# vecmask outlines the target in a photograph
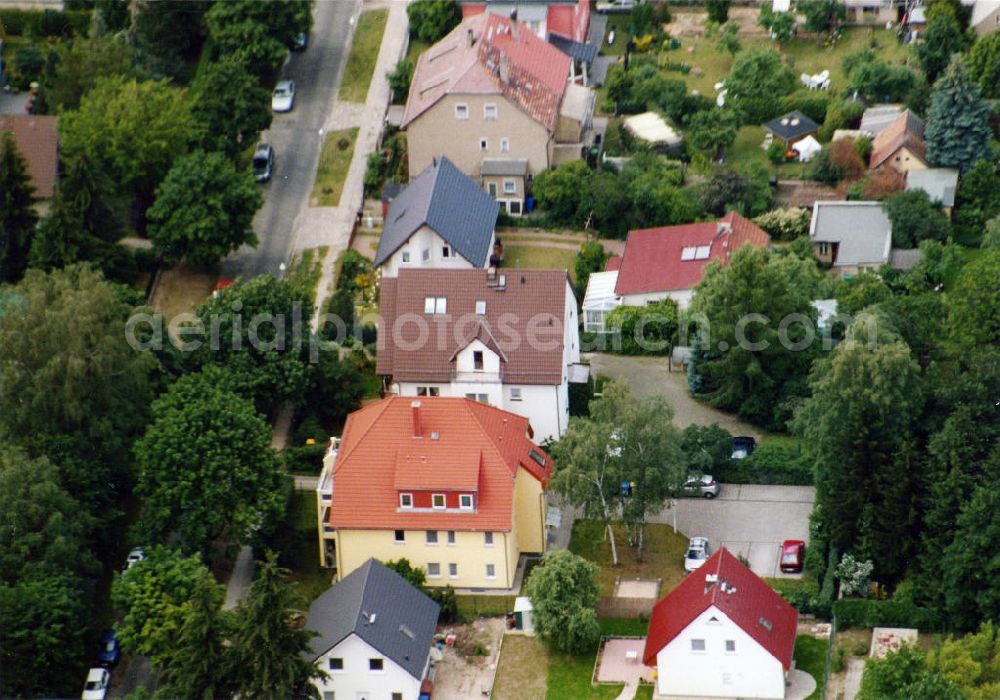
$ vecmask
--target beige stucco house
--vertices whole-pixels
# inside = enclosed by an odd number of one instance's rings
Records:
[[[970,21],[970,27],[973,28],[978,36],[982,36],[991,33],[1000,29],[1000,0],[976,0],[972,5],[972,11]]]
[[[466,19],[447,36],[422,54],[416,67],[402,122],[408,133],[409,172],[418,174],[442,154],[493,195],[510,214],[521,215],[532,177],[546,168],[580,157],[587,140],[595,101],[593,90],[571,82],[571,59],[515,20],[487,13]]]

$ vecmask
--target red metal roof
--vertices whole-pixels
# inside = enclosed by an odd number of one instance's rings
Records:
[[[729,618],[773,656],[781,662],[785,670],[790,669],[793,655],[798,615],[797,611],[760,578],[724,548],[721,548],[700,567],[689,575],[672,591],[656,604],[651,615],[643,658],[645,665],[655,666],[657,654],[701,614],[713,606]],[[707,575],[715,575],[716,581],[710,585],[706,579]]]
[[[702,279],[707,264],[716,259],[725,265],[732,253],[744,245],[763,247],[771,243],[768,234],[751,222],[735,212],[730,212],[718,221],[634,230],[629,232],[620,267],[615,293],[619,295],[692,289]],[[710,246],[707,258],[682,260],[685,249],[696,248]]]
[[[333,495],[327,522],[337,529],[437,529],[491,531],[509,531],[512,527],[515,476],[521,467],[546,486],[552,472],[552,459],[528,437],[529,425],[527,419],[488,405],[462,398],[440,397],[389,397],[352,413],[347,420],[333,472]],[[398,495],[399,488],[447,489],[453,491],[478,489],[475,512],[400,511]],[[419,421],[414,421],[413,401],[419,401]],[[416,422],[421,436],[414,437]]]

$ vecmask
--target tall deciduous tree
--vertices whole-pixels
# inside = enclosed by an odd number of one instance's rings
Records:
[[[691,309],[706,320],[711,343],[702,345],[693,362],[691,371],[700,377],[699,391],[712,405],[735,411],[758,424],[780,428],[790,415],[792,404],[806,394],[805,380],[811,361],[819,351],[819,344],[811,333],[816,317],[810,303],[823,280],[813,260],[791,256],[780,258],[763,249],[745,246],[733,253],[727,266],[711,263],[698,287]]]
[[[963,53],[966,47],[966,39],[961,26],[953,14],[945,12],[933,13],[928,19],[928,25],[922,40],[917,46],[917,54],[926,77],[928,84],[934,84],[938,77],[944,73],[955,53]]]
[[[595,646],[600,634],[596,613],[599,589],[596,579],[598,566],[566,550],[553,550],[546,554],[541,564],[533,569],[525,585],[527,595],[531,598],[533,623],[540,635],[556,649],[565,653],[578,654],[588,652]]]
[[[955,340],[966,347],[987,344],[1000,345],[1000,254],[999,250],[987,250],[980,258],[970,263],[963,269],[953,292],[949,294],[950,306],[949,322],[952,336]]]
[[[26,268],[34,228],[37,221],[37,215],[34,210],[34,188],[31,184],[26,161],[18,149],[12,132],[5,132],[0,139],[0,282],[17,282]]]
[[[989,123],[990,108],[980,99],[979,87],[970,79],[963,60],[955,56],[939,80],[934,84],[927,121],[926,138],[928,159],[935,167],[954,167],[965,173],[980,159],[989,158],[993,150],[991,144],[992,135]]]
[[[112,603],[125,616],[116,629],[124,651],[148,656],[158,667],[174,654],[179,634],[184,624],[187,609],[203,582],[211,579],[211,573],[198,556],[184,557],[177,548],[156,546],[148,550],[146,558],[113,580],[111,593]]]
[[[71,42],[65,42],[56,49],[54,68],[47,72],[42,93],[50,111],[60,113],[78,108],[83,95],[96,84],[99,79],[123,76],[138,77],[133,65],[133,49],[124,37],[108,35],[76,38]]]
[[[994,620],[1000,613],[1000,581],[995,558],[990,556],[993,544],[1000,535],[1000,493],[992,483],[976,487],[971,498],[963,507],[955,525],[955,537],[943,553],[942,572],[945,577],[944,584],[945,606],[951,621],[961,630],[974,629],[983,619]],[[1000,460],[994,460],[993,480],[997,477],[996,469],[1000,464]]]
[[[298,34],[308,32],[312,24],[312,2],[303,2],[296,0],[277,0],[273,2],[262,3],[255,0],[231,0],[227,2],[215,3],[206,14],[206,21],[218,56],[233,55],[243,62],[247,69],[259,76],[268,76],[277,71]]]
[[[281,510],[279,461],[270,446],[271,432],[267,423],[256,411],[252,402],[218,385],[218,375],[198,373],[180,379],[153,404],[154,421],[134,447],[139,475],[136,492],[145,500],[144,526],[155,540],[175,531],[184,550],[208,553],[211,542],[226,533],[231,541],[245,542],[255,526]]]
[[[730,110],[718,109],[698,111],[689,119],[687,135],[689,144],[706,153],[713,159],[721,160],[726,148],[731,147],[736,138],[739,121],[738,116]]]
[[[966,172],[961,176],[956,198],[956,206],[953,222],[956,240],[966,245],[974,246],[979,242],[986,222],[1000,214],[1000,175],[993,160],[980,159]]]
[[[148,72],[157,77],[185,78],[188,72],[186,61],[197,61],[207,33],[204,15],[213,3],[206,0],[140,0],[131,5],[133,22],[132,35],[138,50],[138,57]]]
[[[978,38],[969,55],[968,63],[971,77],[978,83],[981,94],[984,98],[993,99],[1000,97],[1000,33],[992,32]]]
[[[121,292],[89,268],[76,266],[46,274],[32,269],[0,304],[0,404],[0,426],[28,446],[32,454],[46,454],[59,468],[61,484],[91,512],[109,515],[115,492],[129,479],[128,441],[145,424],[150,397],[149,372],[155,363],[150,356],[135,352],[128,344],[124,327],[133,308],[122,299]]]
[[[443,37],[462,20],[462,12],[460,6],[455,0],[418,0],[407,6],[410,36],[430,45]]]
[[[884,203],[884,209],[892,225],[893,246],[900,248],[915,248],[922,240],[944,240],[948,238],[950,230],[949,220],[941,208],[940,203],[934,203],[925,191],[918,189],[913,189],[900,192],[888,198]]]
[[[70,159],[87,154],[95,160],[94,167],[102,169],[117,186],[117,192],[127,197],[138,194],[148,197],[170,169],[177,158],[185,154],[196,136],[198,127],[193,117],[184,90],[170,86],[166,81],[138,81],[117,76],[100,80],[82,98],[79,109],[65,113],[60,119],[60,141],[63,154]]]
[[[239,604],[236,613],[231,664],[238,672],[233,674],[235,695],[242,697],[267,698],[286,698],[311,693],[311,679],[324,677],[325,673],[303,653],[309,651],[309,641],[316,633],[298,627],[293,619],[300,611],[299,602],[292,584],[287,579],[288,571],[279,567],[275,553],[268,552],[266,560],[260,563],[257,577],[253,583],[246,599]]]
[[[203,126],[201,143],[205,150],[225,153],[231,159],[235,159],[259,133],[271,124],[272,115],[269,106],[267,91],[235,56],[224,56],[201,71],[192,86],[193,101],[192,112],[196,120]]]
[[[805,0],[797,5],[796,10],[806,16],[805,27],[806,31],[818,33],[833,30],[846,19],[846,6],[835,0]]]
[[[157,188],[155,204],[146,212],[150,223],[150,233],[155,249],[169,262],[187,261],[197,265],[208,265],[216,262],[244,244],[255,246],[258,240],[251,226],[254,215],[264,202],[251,173],[237,169],[220,153],[206,153],[198,151],[177,161]]]
[[[217,339],[209,338],[199,347],[183,354],[185,366],[193,370],[209,366],[223,367],[232,388],[240,394],[253,399],[260,410],[265,413],[286,401],[300,401],[308,383],[308,368],[305,361],[310,339],[310,325],[312,306],[306,291],[268,275],[264,275],[243,283],[238,283],[224,290],[215,298],[207,300],[196,312],[200,321]]]
[[[780,99],[795,90],[796,80],[795,75],[777,52],[769,49],[750,49],[737,55],[730,71],[725,80],[727,91],[727,101],[741,108],[748,123],[759,123],[775,116],[780,110]]]
[[[912,522],[911,503],[885,491],[891,477],[903,482],[894,486],[914,498],[918,480],[907,447],[923,404],[918,367],[908,348],[888,326],[888,321],[864,314],[856,319],[848,339],[835,350],[831,358],[817,364],[811,382],[812,395],[796,414],[796,428],[803,437],[815,467],[817,490],[817,511],[823,539],[843,552],[861,543],[869,544],[881,534],[878,523],[871,520],[873,510],[884,509],[879,519],[893,518],[905,525]],[[912,550],[912,535],[903,540],[887,538],[893,548],[886,559],[874,561],[880,575],[898,580]]]

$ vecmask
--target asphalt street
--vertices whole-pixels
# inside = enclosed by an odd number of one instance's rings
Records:
[[[265,203],[254,219],[254,229],[260,241],[256,249],[245,246],[222,262],[223,277],[252,277],[269,272],[279,276],[281,263],[288,263],[291,254],[296,220],[307,205],[322,144],[321,130],[335,100],[349,37],[361,8],[359,0],[320,0],[315,4],[313,28],[306,51],[292,53],[282,72],[282,78],[296,81],[295,109],[288,113],[276,114],[265,138],[275,150],[275,167],[271,182],[262,185]]]

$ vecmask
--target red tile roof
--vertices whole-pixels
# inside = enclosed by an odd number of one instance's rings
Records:
[[[606,264],[605,271],[613,271],[620,270],[622,262],[622,256],[613,256],[608,259]]]
[[[571,59],[549,43],[539,38],[527,28],[498,15],[486,13],[466,18],[444,38],[421,55],[416,67],[402,121],[403,128],[448,94],[501,94],[550,131],[554,131],[570,71]]]
[[[755,574],[724,548],[721,548],[700,567],[689,575],[672,591],[655,605],[651,616],[643,658],[645,665],[655,666],[657,654],[701,614],[713,606],[729,618],[773,656],[781,662],[785,670],[790,669],[793,655],[798,615],[797,611]],[[706,580],[706,575],[716,576],[716,582],[710,585]]]
[[[562,4],[558,5],[550,4],[547,12],[546,29],[551,34],[557,34],[574,41],[582,43],[586,42],[586,36],[589,23],[590,5],[589,0],[580,0],[575,5]]]
[[[504,384],[560,385],[564,374],[564,331],[568,278],[564,270],[522,270],[501,268],[492,281],[487,270],[404,269],[394,278],[382,278],[380,285],[380,312],[376,372],[381,375],[391,375],[395,381],[450,382],[455,365],[456,353],[478,338],[499,355]],[[426,297],[446,297],[447,315],[424,315]],[[476,314],[478,301],[485,301],[485,314]],[[505,287],[498,287],[501,275],[505,277]]]
[[[327,521],[332,527],[346,529],[437,529],[490,531],[510,531],[513,522],[514,478],[521,467],[546,486],[552,472],[552,459],[527,436],[529,420],[503,410],[462,398],[440,397],[389,397],[352,413],[347,420],[333,472],[333,495]],[[477,490],[476,511],[399,511],[398,488],[422,489]],[[421,438],[414,438],[413,401],[419,401]],[[543,461],[539,465],[532,452]]]
[[[615,293],[619,295],[692,289],[702,278],[708,263],[716,259],[725,264],[732,253],[744,245],[763,247],[770,243],[769,235],[754,224],[733,211],[716,222],[695,223],[630,231],[621,263]],[[684,249],[710,246],[708,256],[699,259],[681,260]]]
[[[39,199],[48,199],[53,197],[58,167],[58,118],[54,116],[16,115],[0,115],[0,134],[12,131],[19,152],[25,158],[32,185],[35,189],[34,196]]]

